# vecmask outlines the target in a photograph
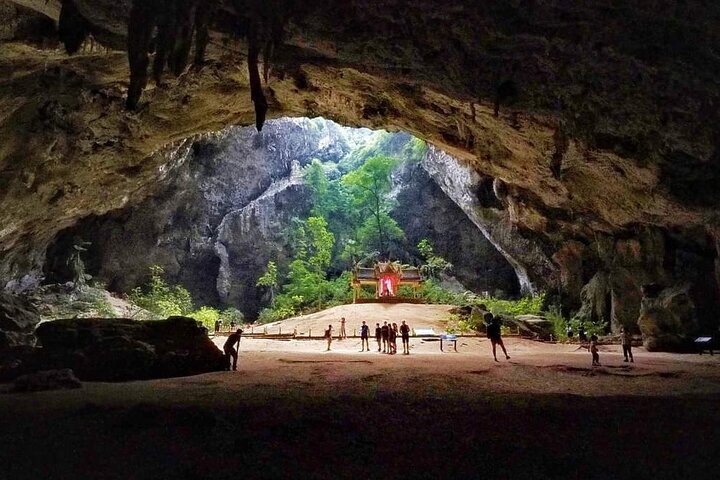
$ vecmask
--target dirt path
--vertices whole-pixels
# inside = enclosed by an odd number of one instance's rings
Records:
[[[0,394],[0,478],[17,479],[84,478],[102,479],[299,478],[584,478],[715,478],[720,445],[720,356],[653,354],[637,349],[635,364],[624,364],[618,347],[604,346],[601,351],[602,368],[591,369],[589,354],[572,345],[554,345],[507,338],[511,361],[493,362],[486,339],[462,339],[458,353],[440,353],[437,343],[413,339],[411,356],[359,352],[359,340],[334,341],[331,353],[323,353],[324,341],[279,341],[243,339],[239,372],[220,372],[192,377],[117,384],[87,383],[81,390],[30,394]]]
[[[264,325],[258,328],[267,328],[268,333],[276,333],[280,331],[288,333],[295,331],[300,335],[307,335],[311,330],[314,336],[321,336],[327,327],[332,324],[336,335],[339,331],[341,318],[346,317],[346,330],[348,335],[352,335],[354,331],[359,333],[360,326],[363,319],[374,329],[376,323],[391,322],[399,323],[405,319],[412,328],[432,328],[439,332],[444,329],[444,323],[447,319],[452,305],[424,305],[403,303],[401,304],[351,304],[338,306],[312,314],[288,319]]]

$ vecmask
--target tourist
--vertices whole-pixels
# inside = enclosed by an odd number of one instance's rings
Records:
[[[397,330],[397,324],[393,324],[389,326],[388,345],[388,354],[396,354],[396,339],[398,331]]]
[[[583,344],[587,341],[587,336],[584,328],[584,324],[581,322],[578,329],[578,337],[582,345]]]
[[[230,334],[224,345],[223,350],[224,350],[226,363],[225,370],[230,370],[231,366],[233,371],[237,371],[237,365],[239,345],[241,339],[242,329],[238,329],[235,333]],[[238,347],[237,351],[235,347],[236,343]]]
[[[217,319],[214,324],[214,330],[215,334],[219,333],[220,331],[221,324],[221,320],[219,319]]]
[[[376,323],[375,336],[378,346],[378,352],[381,352],[382,342],[382,330],[379,323]]]
[[[409,353],[409,335],[410,329],[404,320],[401,323],[400,330],[403,346],[403,354],[408,355]]]
[[[590,338],[590,344],[588,348],[592,355],[592,366],[600,366],[598,348],[598,339],[597,335],[593,334]]]
[[[624,328],[626,327],[621,327],[621,340],[624,358],[624,362],[628,362],[634,363],[634,360],[632,352],[632,335],[629,329]]]
[[[236,324],[235,320],[231,320],[230,323],[230,330],[233,331],[231,330],[235,329]]]
[[[384,353],[388,353],[388,348],[389,328],[387,322],[384,322],[383,326],[381,327],[382,347],[382,352]]]
[[[328,329],[325,332],[324,337],[326,338],[327,342],[327,348],[326,352],[331,350],[332,336],[332,325],[328,325]]]
[[[360,330],[361,344],[361,348],[362,346],[361,352],[367,350],[369,353],[369,327],[364,320],[362,323]]]
[[[496,352],[497,345],[499,344],[507,360],[510,359],[503,342],[501,335],[501,326],[499,318],[494,316],[491,312],[486,312],[484,316],[485,323],[487,332],[487,336],[490,340],[492,345],[492,350],[495,362],[498,362]]]
[[[345,324],[346,326],[346,321],[345,317],[342,317],[340,323],[340,329],[338,339],[341,340],[347,338]]]

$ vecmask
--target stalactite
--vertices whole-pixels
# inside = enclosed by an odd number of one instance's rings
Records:
[[[261,131],[265,121],[268,105],[262,87],[258,66],[260,48],[257,28],[257,24],[251,23],[248,36],[248,66],[251,94],[251,98],[254,104],[257,130]]]
[[[167,66],[177,77],[185,70],[195,34],[195,55],[193,64],[202,65],[209,38],[209,26],[218,5],[218,0],[204,2],[200,0],[133,0],[128,31],[128,52],[131,74],[130,87],[128,93],[127,108],[135,109],[147,81],[148,54],[154,49],[153,76],[156,84],[161,84],[163,74]],[[251,98],[254,104],[258,131],[262,130],[268,108],[268,103],[262,88],[262,78],[268,83],[273,53],[282,41],[285,24],[290,14],[292,2],[260,0],[235,0],[235,9],[238,15],[238,25],[248,25],[248,29],[238,28],[238,34],[246,34],[248,43],[248,67],[250,82]],[[259,71],[259,63],[262,52],[263,76]],[[157,26],[157,36],[153,39],[152,34]]]
[[[210,23],[217,9],[217,0],[210,0],[196,9],[195,28],[195,54],[193,62],[195,66],[199,66],[203,64],[205,55],[206,48],[209,42],[209,29]]]
[[[76,53],[80,48],[86,39],[89,33],[87,22],[81,15],[76,6],[72,0],[63,0],[58,25],[58,34],[60,41],[64,44],[66,51],[70,54]]]
[[[132,111],[136,108],[143,90],[147,82],[147,69],[149,62],[149,52],[152,46],[152,35],[158,12],[159,1],[134,1],[131,9],[128,30],[128,57],[130,68],[130,83],[125,107]]]
[[[199,4],[199,0],[178,0],[176,10],[175,35],[172,54],[169,60],[169,66],[173,73],[177,76],[181,75],[186,68],[192,44],[192,40],[195,27],[196,13]]]

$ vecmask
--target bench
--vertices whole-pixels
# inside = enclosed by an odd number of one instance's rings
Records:
[[[444,352],[443,346],[443,342],[453,343],[454,351],[457,352],[457,335],[451,334],[444,334],[440,335],[440,348],[441,352]]]

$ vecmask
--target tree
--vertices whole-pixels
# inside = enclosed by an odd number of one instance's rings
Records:
[[[284,285],[282,299],[283,307],[299,308],[305,305],[312,304],[316,306],[322,305],[330,295],[330,288],[326,271],[331,262],[334,242],[334,235],[327,229],[327,221],[322,217],[309,217],[304,225],[297,228],[296,235],[296,246],[295,259],[289,264],[288,283]]]
[[[276,263],[270,260],[267,265],[266,269],[263,275],[261,275],[257,281],[256,286],[265,287],[269,289],[271,298],[270,305],[274,304],[274,300],[275,290],[278,286],[278,271]]]
[[[147,285],[143,288],[137,287],[132,290],[129,297],[133,303],[159,317],[166,317],[176,315],[188,315],[193,309],[193,303],[191,295],[188,290],[179,285],[171,286],[164,280],[164,269],[158,265],[150,266],[151,278]]]
[[[423,239],[418,243],[417,247],[421,254],[424,258],[426,263],[421,267],[421,271],[426,277],[438,279],[440,274],[452,268],[452,264],[443,258],[435,254],[433,246],[428,239]]]
[[[358,169],[349,173],[342,178],[343,184],[347,186],[352,197],[353,206],[358,214],[370,219],[370,221],[357,222],[361,225],[356,239],[368,250],[376,249],[383,254],[388,254],[389,241],[403,238],[403,233],[395,221],[389,215],[392,204],[387,197],[392,185],[390,175],[398,163],[395,159],[382,156],[377,156],[368,160]]]

